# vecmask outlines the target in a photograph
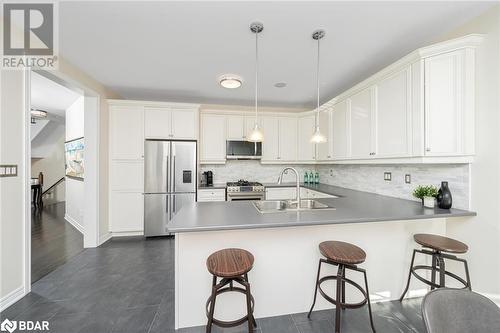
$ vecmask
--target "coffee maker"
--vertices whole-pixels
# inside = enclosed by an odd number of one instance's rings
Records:
[[[202,183],[206,186],[213,186],[213,172],[211,171],[206,171],[202,173]]]

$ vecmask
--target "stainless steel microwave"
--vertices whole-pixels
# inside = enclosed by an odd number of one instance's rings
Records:
[[[262,155],[262,142],[252,142],[241,140],[226,140],[226,159],[241,160],[261,159]]]

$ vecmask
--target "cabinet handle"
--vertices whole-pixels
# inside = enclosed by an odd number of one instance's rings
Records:
[[[426,152],[430,152],[432,150],[430,148],[426,148],[425,150]]]
[[[328,154],[327,158],[331,158],[330,154],[329,156]]]

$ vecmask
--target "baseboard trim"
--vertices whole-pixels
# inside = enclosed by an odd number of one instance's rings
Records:
[[[124,237],[139,236],[143,236],[145,232],[141,231],[121,231],[119,232],[111,232],[111,237]]]
[[[25,296],[24,287],[22,286],[14,290],[5,296],[0,300],[0,312],[2,312],[16,302]]]
[[[107,233],[99,236],[98,246],[102,245],[103,244],[112,238],[112,234],[109,232]]]
[[[84,234],[84,227],[74,219],[68,215],[66,213],[64,217],[67,222],[68,222],[77,229],[80,233]]]

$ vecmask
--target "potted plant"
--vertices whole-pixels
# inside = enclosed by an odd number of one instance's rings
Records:
[[[435,203],[435,198],[438,194],[438,190],[436,186],[430,185],[426,186],[418,185],[413,192],[413,196],[419,199],[421,199],[422,203],[425,207],[433,208]]]

